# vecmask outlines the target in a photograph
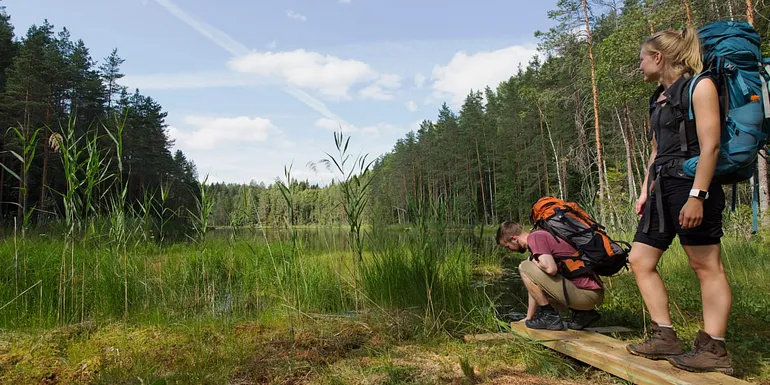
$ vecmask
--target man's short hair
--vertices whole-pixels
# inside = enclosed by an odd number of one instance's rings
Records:
[[[510,221],[505,221],[501,223],[497,231],[496,238],[497,243],[500,244],[502,239],[511,236],[516,236],[522,233],[522,227],[518,223]]]

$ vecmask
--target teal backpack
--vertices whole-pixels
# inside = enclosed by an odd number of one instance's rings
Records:
[[[753,231],[757,231],[758,172],[757,161],[767,161],[762,152],[766,152],[765,146],[770,132],[770,95],[768,91],[768,81],[770,81],[770,59],[762,58],[759,33],[746,21],[717,21],[698,29],[703,57],[704,71],[697,75],[690,83],[688,100],[692,100],[692,93],[698,78],[707,76],[714,80],[718,91],[722,113],[722,130],[719,156],[713,180],[719,184],[733,184],[733,195],[732,210],[736,205],[736,184],[753,178]],[[690,177],[694,177],[699,156],[685,160],[682,171]],[[692,104],[688,103],[688,120],[692,125],[694,118]]]

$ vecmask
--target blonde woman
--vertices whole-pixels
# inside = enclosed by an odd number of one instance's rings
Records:
[[[627,345],[629,353],[653,359],[668,359],[674,366],[691,371],[716,371],[732,373],[732,366],[725,348],[725,336],[732,298],[721,258],[722,212],[725,206],[725,198],[721,185],[712,182],[719,152],[721,123],[719,99],[715,82],[708,76],[699,76],[690,101],[688,92],[692,78],[703,70],[699,40],[696,31],[688,27],[681,31],[666,30],[652,35],[642,44],[640,70],[646,82],[658,82],[659,87],[650,99],[651,128],[648,138],[654,143],[644,188],[636,204],[636,212],[641,218],[629,257],[630,265],[652,321],[651,337],[642,343]],[[677,235],[700,282],[705,329],[699,330],[692,351],[685,353],[682,349],[670,318],[668,294],[656,267],[666,249]],[[694,178],[684,175],[681,166],[684,160],[695,155],[700,155]],[[682,118],[679,107],[692,105],[695,118],[693,122]]]

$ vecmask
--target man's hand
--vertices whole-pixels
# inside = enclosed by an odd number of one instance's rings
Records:
[[[679,222],[682,229],[688,229],[697,227],[701,224],[703,217],[703,200],[698,198],[690,197],[680,211]]]
[[[558,272],[558,268],[552,255],[550,254],[540,254],[538,257],[534,259],[534,263],[543,271],[547,274],[553,276]]]

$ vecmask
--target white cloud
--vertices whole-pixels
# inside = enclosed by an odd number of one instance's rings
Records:
[[[525,65],[537,52],[535,45],[515,45],[493,51],[484,51],[469,55],[462,51],[456,53],[449,63],[444,66],[435,66],[432,73],[434,95],[439,98],[449,98],[451,106],[457,108],[461,106],[464,99],[472,89],[482,91],[485,86],[495,87],[502,81],[506,80],[516,72],[520,62]]]
[[[273,40],[265,46],[269,49],[275,49],[277,46],[277,41],[275,40]]]
[[[154,0],[168,11],[175,17],[181,21],[187,24],[197,32],[206,37],[216,44],[236,57],[241,56],[248,55],[251,51],[242,44],[220,30],[198,20],[174,4],[169,0]],[[292,86],[285,88],[285,91],[310,107],[321,113],[328,118],[340,119],[337,115],[328,110],[324,103],[303,91]]]
[[[424,86],[426,79],[424,75],[422,74],[417,74],[416,76],[415,74],[414,81],[415,85],[419,88],[421,88]]]
[[[357,60],[347,59],[341,59],[337,57],[299,49],[294,51],[270,53],[255,52],[232,60],[227,65],[235,71],[270,76],[280,76],[291,85],[303,88],[313,88],[325,95],[334,98],[347,98],[349,88],[356,84],[376,79],[378,75],[368,64]]]
[[[287,10],[287,18],[288,16],[291,20],[292,19],[303,21],[303,22],[307,20],[307,18],[306,16],[296,12],[292,10]]]
[[[365,98],[369,98],[377,100],[390,100],[394,97],[391,92],[401,87],[400,76],[393,74],[382,74],[374,83],[360,90],[359,94]]]
[[[416,103],[412,100],[410,100],[410,101],[406,103],[407,108],[410,112],[414,112],[417,111],[418,107]]]
[[[185,125],[192,127],[192,130],[182,130],[175,126],[168,126],[168,134],[170,138],[175,139],[178,146],[184,149],[214,149],[220,146],[227,146],[234,143],[262,142],[267,141],[270,131],[276,129],[269,119],[258,117],[253,117],[242,116],[231,118],[196,116],[192,115],[184,118]]]

